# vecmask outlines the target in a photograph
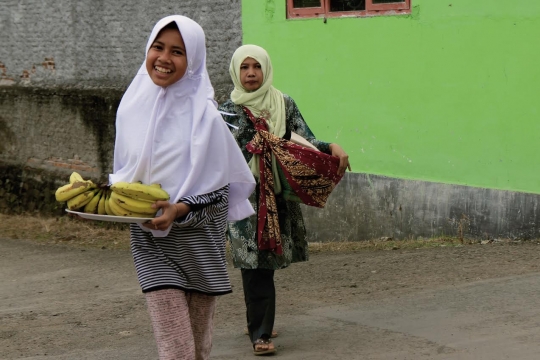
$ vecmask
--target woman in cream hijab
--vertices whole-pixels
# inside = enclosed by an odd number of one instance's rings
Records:
[[[255,143],[262,133],[274,143],[279,143],[280,138],[290,139],[291,133],[300,135],[319,151],[325,159],[331,158],[337,182],[350,167],[347,154],[337,145],[317,140],[303,118],[293,99],[272,86],[273,70],[269,55],[263,48],[255,45],[244,45],[236,50],[231,60],[229,70],[234,86],[230,99],[219,107],[225,121],[231,125],[231,130],[253,174],[259,180],[256,192],[251,198],[253,207],[257,210],[257,214],[241,221],[229,222],[228,233],[235,267],[241,268],[247,313],[247,331],[253,344],[254,354],[259,355],[275,352],[275,347],[270,338],[278,335],[273,329],[275,314],[275,298],[274,271],[288,267],[292,262],[308,261],[308,247],[304,223],[299,203],[288,199],[285,193],[276,158],[273,154],[266,156],[262,162],[261,142]],[[260,128],[268,131],[260,133]],[[261,171],[261,165],[265,167],[265,171]],[[271,186],[263,186],[263,181]]]

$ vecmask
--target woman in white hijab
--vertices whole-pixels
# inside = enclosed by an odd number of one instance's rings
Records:
[[[255,186],[255,180],[236,143],[216,108],[206,68],[205,36],[201,27],[191,19],[176,15],[161,19],[154,27],[146,47],[146,59],[122,98],[117,114],[113,172],[109,179],[111,184],[121,181],[133,182],[140,181],[146,184],[158,183],[170,194],[171,202],[159,201],[154,204],[160,210],[157,217],[144,224],[131,224],[130,228],[132,253],[139,282],[146,297],[160,359],[208,359],[210,354],[216,296],[232,292],[226,267],[225,250],[225,229],[227,220],[240,220],[255,213],[248,199]]]

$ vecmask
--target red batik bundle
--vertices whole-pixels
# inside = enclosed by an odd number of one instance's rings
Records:
[[[281,237],[279,227],[278,212],[274,190],[274,177],[272,171],[272,153],[276,159],[279,167],[286,179],[288,185],[298,199],[304,204],[320,208],[324,207],[330,194],[341,179],[343,175],[338,174],[339,158],[294,143],[288,140],[280,138],[268,132],[268,126],[266,121],[263,117],[255,118],[249,109],[243,107],[246,113],[255,126],[256,134],[246,147],[249,152],[259,155],[259,184],[260,188],[257,227],[258,246],[260,250],[270,250],[282,255]]]

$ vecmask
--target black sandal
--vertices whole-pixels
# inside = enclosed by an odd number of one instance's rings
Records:
[[[258,338],[253,344],[253,349],[254,355],[263,355],[272,354],[276,352],[276,350],[273,343],[270,339],[264,340],[266,339]]]

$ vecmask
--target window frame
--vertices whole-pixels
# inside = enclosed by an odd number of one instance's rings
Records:
[[[330,0],[321,0],[321,7],[299,8],[293,8],[293,0],[287,0],[287,19],[293,19],[318,18],[322,17],[326,18],[343,17],[363,17],[383,15],[408,14],[410,13],[411,5],[410,7],[411,0],[406,0],[403,2],[373,4],[373,0],[366,0],[366,9],[360,11],[330,12]]]

